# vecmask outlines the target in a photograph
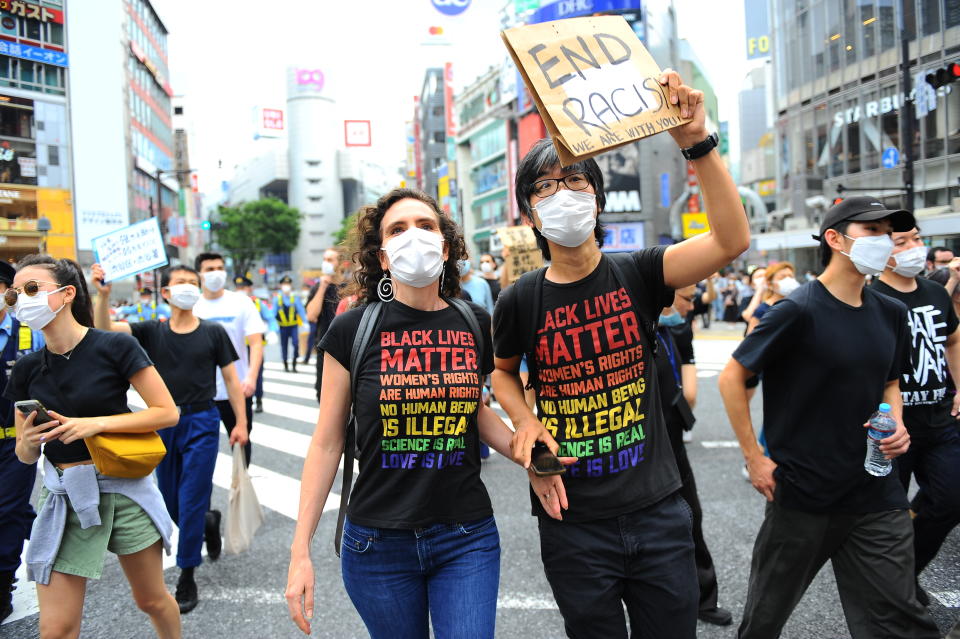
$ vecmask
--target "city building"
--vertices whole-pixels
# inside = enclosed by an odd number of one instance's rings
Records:
[[[92,263],[91,240],[100,235],[154,216],[158,217],[170,260],[179,260],[182,243],[181,224],[174,219],[171,227],[176,236],[171,236],[168,226],[179,210],[178,196],[181,186],[177,179],[172,109],[173,91],[169,83],[167,28],[150,0],[101,0],[95,7],[73,2],[67,14],[67,30],[70,47],[70,84],[84,89],[70,91],[70,112],[74,159],[74,207],[79,259],[86,264]],[[140,276],[140,285],[152,285],[152,272]],[[86,154],[95,154],[96,161],[84,160]]]
[[[960,248],[960,85],[954,84],[935,89],[925,81],[926,75],[960,59],[960,3],[956,0],[867,0],[854,3],[837,0],[786,1],[772,0],[770,41],[775,75],[774,100],[776,115],[776,208],[770,216],[768,233],[756,237],[753,246],[771,258],[795,261],[801,269],[819,267],[810,230],[818,228],[823,212],[837,197],[867,193],[876,195],[891,207],[912,209],[928,241]],[[913,158],[913,201],[906,201],[904,161],[908,146]],[[908,75],[912,91],[905,92],[902,68],[901,23],[909,43]],[[905,141],[903,134],[912,129],[912,139]]]
[[[417,150],[417,184],[420,189],[439,200],[438,189],[439,183],[448,161],[448,136],[452,138],[455,133],[454,127],[452,75],[451,64],[444,67],[435,67],[426,69],[420,96],[416,102],[415,117],[415,131]]]
[[[759,212],[748,206],[747,211],[750,216],[752,234],[766,232],[770,213],[776,209],[776,187],[775,172],[776,160],[773,115],[770,108],[771,84],[769,80],[772,65],[768,61],[751,69],[745,78],[744,85],[738,96],[740,161],[739,183],[757,193],[764,203]]]
[[[65,9],[62,0],[40,0],[30,2],[0,3],[0,259],[14,261],[27,254],[45,250],[58,257],[76,258],[76,250],[72,204],[71,153],[67,100],[67,76],[70,60],[65,33]]]

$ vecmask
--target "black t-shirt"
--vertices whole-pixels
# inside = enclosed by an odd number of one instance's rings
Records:
[[[91,328],[73,350],[69,359],[49,352],[46,348],[22,357],[13,368],[3,396],[13,401],[32,399],[40,401],[46,409],[68,417],[99,417],[131,412],[127,404],[127,392],[130,386],[129,379],[136,373],[153,364],[139,343],[129,335],[102,331]],[[55,440],[44,444],[43,452],[52,463],[65,463],[88,460],[90,456],[84,441],[79,440],[67,445]]]
[[[358,425],[357,440],[360,451],[360,471],[347,509],[350,520],[361,525],[406,529],[479,519],[493,514],[489,497],[480,477],[479,434],[476,417],[481,395],[481,378],[494,370],[489,315],[479,306],[470,304],[481,328],[483,344],[479,350],[469,326],[453,306],[434,312],[416,310],[396,300],[384,305],[382,317],[369,347],[360,357],[354,404]],[[350,355],[363,311],[363,306],[335,317],[319,347],[350,370]]]
[[[170,327],[168,322],[151,320],[130,324],[131,331],[154,363],[177,405],[196,404],[212,400],[216,394],[216,370],[237,361],[238,356],[223,326],[216,322],[202,320],[194,331],[187,333],[176,333]]]
[[[692,326],[693,313],[688,313],[683,324],[675,326],[669,327],[680,356],[680,365],[695,364],[695,358],[693,346],[693,340],[694,336]]]
[[[901,292],[876,279],[871,287],[878,292],[903,302],[908,308],[908,318],[912,336],[911,351],[911,365],[901,378],[900,387],[904,405],[903,413],[905,426],[912,432],[956,424],[956,418],[950,415],[952,399],[946,356],[946,340],[958,328],[958,319],[949,295],[941,284],[922,278],[917,278],[917,289],[908,293]]]
[[[906,495],[895,471],[882,478],[869,475],[863,467],[866,450],[866,431],[862,426],[882,401],[885,383],[897,380],[909,364],[909,338],[906,309],[902,303],[864,288],[861,307],[849,306],[831,295],[819,280],[813,280],[768,310],[755,330],[746,337],[732,356],[748,370],[763,374],[764,431],[771,458],[779,465],[774,474],[777,481],[776,500],[788,508],[813,512],[876,512],[907,507]]]
[[[501,285],[499,279],[493,278],[494,279],[484,278],[491,290],[491,294],[494,305],[497,301],[501,290]]]
[[[570,507],[563,517],[568,521],[585,521],[608,518],[641,509],[671,494],[680,487],[680,479],[665,427],[648,339],[641,322],[654,320],[673,301],[674,291],[663,283],[663,246],[636,252],[629,267],[636,268],[639,290],[628,290],[605,255],[592,273],[578,282],[560,284],[544,280],[540,315],[536,319],[535,349],[523,343],[522,327],[529,324],[517,299],[517,285],[502,290],[494,315],[497,357],[510,358],[532,350],[538,372],[537,415],[560,445],[561,454],[580,457],[563,476]],[[531,492],[533,515],[546,516],[536,496]]]
[[[337,284],[329,283],[325,290],[324,296],[317,322],[317,345],[322,338],[336,314],[336,309],[340,298]],[[318,293],[321,282],[317,281],[311,288],[308,293],[308,298],[307,305]]]

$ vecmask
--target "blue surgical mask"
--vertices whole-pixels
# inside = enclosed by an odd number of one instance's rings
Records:
[[[668,327],[681,325],[684,323],[684,319],[679,313],[675,311],[669,315],[665,315],[661,314],[659,317],[659,325]]]
[[[471,263],[467,260],[459,260],[458,263],[459,272],[461,276],[465,275],[471,271]]]

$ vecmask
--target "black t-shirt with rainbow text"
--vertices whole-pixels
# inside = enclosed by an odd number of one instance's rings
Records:
[[[354,403],[358,423],[357,440],[360,451],[360,471],[347,509],[350,520],[360,525],[405,529],[475,520],[492,515],[490,499],[480,477],[479,435],[476,416],[481,394],[481,378],[494,370],[489,315],[480,306],[470,303],[480,325],[484,345],[479,349],[470,328],[457,310],[450,307],[437,311],[419,311],[396,300],[386,303],[369,347],[361,354]],[[350,355],[363,311],[363,306],[335,317],[319,345],[349,371]]]
[[[537,415],[560,445],[560,454],[579,457],[563,477],[569,504],[564,521],[586,521],[614,517],[646,507],[678,490],[681,483],[666,431],[651,348],[642,322],[656,320],[662,308],[672,303],[674,291],[663,283],[663,246],[639,251],[625,268],[635,268],[639,290],[629,290],[605,255],[592,273],[577,282],[560,284],[544,279],[540,316],[535,321],[534,349],[522,342],[528,301],[521,308],[514,285],[502,291],[494,315],[496,357],[508,358],[532,351],[537,361]],[[547,516],[535,495],[531,492],[533,515]]]

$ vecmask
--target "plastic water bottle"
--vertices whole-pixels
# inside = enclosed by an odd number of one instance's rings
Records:
[[[880,449],[881,440],[892,435],[896,429],[896,423],[889,413],[890,405],[886,403],[881,403],[878,410],[870,417],[867,440],[867,449],[864,467],[869,474],[880,477],[888,475],[892,468],[892,461],[885,458]]]

